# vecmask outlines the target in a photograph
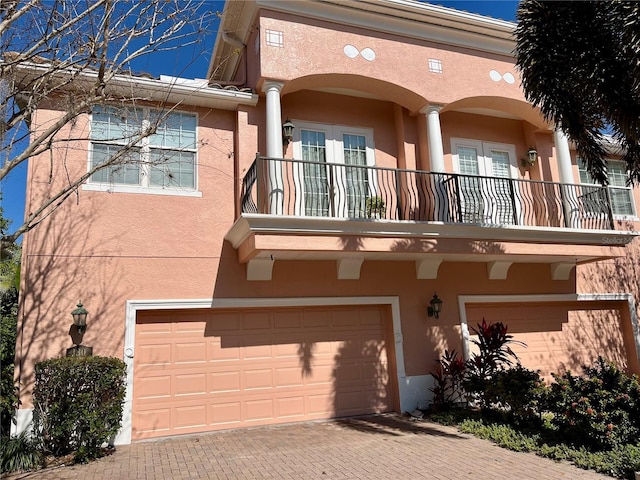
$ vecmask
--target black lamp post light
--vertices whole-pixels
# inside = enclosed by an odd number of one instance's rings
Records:
[[[91,356],[93,349],[92,347],[80,345],[87,327],[87,320],[88,312],[84,307],[81,301],[79,301],[75,309],[71,313],[73,320],[70,330],[70,334],[75,345],[66,351],[66,356]]]

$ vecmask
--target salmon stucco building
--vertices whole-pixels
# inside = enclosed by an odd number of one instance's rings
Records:
[[[93,346],[93,354],[123,358],[129,370],[120,443],[162,436],[390,411],[407,412],[428,405],[435,362],[446,349],[469,354],[470,328],[483,319],[505,322],[515,337],[528,345],[517,350],[523,365],[543,372],[578,371],[601,355],[633,373],[640,373],[638,320],[639,220],[640,190],[628,187],[626,169],[612,145],[608,162],[609,188],[593,183],[563,132],[554,129],[524,97],[514,59],[513,23],[410,0],[236,0],[227,2],[206,80],[128,78],[124,80],[149,97],[126,110],[98,107],[59,133],[68,138],[88,137],[53,149],[53,182],[49,154],[29,162],[27,211],[65,179],[66,169],[79,176],[120,148],[112,133],[149,121],[171,108],[155,134],[139,142],[133,162],[100,170],[79,188],[76,200],[67,202],[24,238],[17,360],[21,402],[17,430],[24,428],[31,415],[34,364],[68,349],[70,313],[80,297],[90,315],[82,344]],[[62,114],[53,98],[32,118],[32,129],[43,128]],[[435,294],[442,302],[439,313],[428,310]]]

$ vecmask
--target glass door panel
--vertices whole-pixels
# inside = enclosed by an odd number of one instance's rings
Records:
[[[329,216],[329,187],[327,171],[327,157],[326,136],[324,132],[319,131],[301,130],[301,137],[302,159],[306,162],[318,162],[316,163],[303,163],[303,185],[304,207],[304,214],[310,216]]]
[[[470,176],[459,177],[461,218],[463,223],[482,223],[484,220],[484,203],[482,195],[482,179],[472,177],[480,175],[479,155],[477,147],[460,145],[457,149],[458,157],[458,169],[460,174]]]
[[[490,168],[488,172],[489,176],[497,178],[490,180],[493,184],[492,189],[491,196],[495,198],[495,209],[491,212],[490,221],[497,224],[514,224],[513,201],[511,197],[511,183],[509,180],[511,177],[511,164],[508,152],[494,149],[489,149]]]
[[[360,218],[365,217],[366,201],[369,191],[366,166],[367,166],[366,151],[366,140],[364,136],[347,134],[342,134],[343,150],[346,187],[346,196],[347,216],[353,218]]]

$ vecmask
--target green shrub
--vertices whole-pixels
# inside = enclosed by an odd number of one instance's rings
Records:
[[[573,448],[564,444],[552,445],[543,444],[538,451],[538,455],[560,461],[570,461],[580,468],[593,470],[613,477],[633,479],[635,471],[640,471],[640,445],[630,445],[632,444],[618,446],[611,450],[593,452],[584,447]]]
[[[11,437],[6,436],[1,439],[0,446],[0,472],[5,473],[34,470],[41,466],[43,458],[41,451],[35,440],[30,438],[25,432],[15,437]]]
[[[607,362],[600,357],[593,367],[584,367],[584,377],[574,376],[570,372],[560,376],[554,375],[555,383],[551,385],[546,400],[546,409],[554,414],[551,421],[566,438],[575,444],[601,449],[610,449],[620,445],[634,443],[640,438],[640,386],[637,377],[630,377],[616,367],[613,363]]]
[[[34,431],[45,451],[55,456],[75,453],[76,461],[85,461],[102,455],[101,444],[109,441],[117,432],[120,426],[125,389],[125,364],[118,358],[96,357],[66,357],[39,362],[35,367],[36,379],[33,397],[34,403]]]
[[[546,392],[546,388],[538,372],[526,368],[519,364],[514,367],[496,372],[487,386],[486,397],[490,403],[506,409],[516,420],[528,419],[540,415],[541,402]]]
[[[493,423],[480,420],[465,420],[459,426],[460,431],[464,433],[469,433],[481,438],[490,440],[502,447],[515,451],[529,452],[537,450],[537,436],[524,434],[509,425]]]
[[[2,316],[0,320],[0,435],[8,435],[14,411],[17,405],[18,400],[17,393],[17,388],[14,382],[14,364],[16,333],[16,326],[17,316],[11,315],[9,316]]]

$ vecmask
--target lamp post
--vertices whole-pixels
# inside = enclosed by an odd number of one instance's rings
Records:
[[[73,323],[70,329],[70,334],[75,345],[66,351],[66,356],[91,356],[94,348],[81,345],[82,338],[87,327],[87,320],[88,312],[84,307],[81,301],[79,301],[75,309],[71,313],[73,319]]]
[[[79,301],[77,308],[72,311],[71,314],[73,318],[73,324],[77,327],[79,331],[83,333],[86,329],[86,319],[89,312],[84,308],[83,303]]]

